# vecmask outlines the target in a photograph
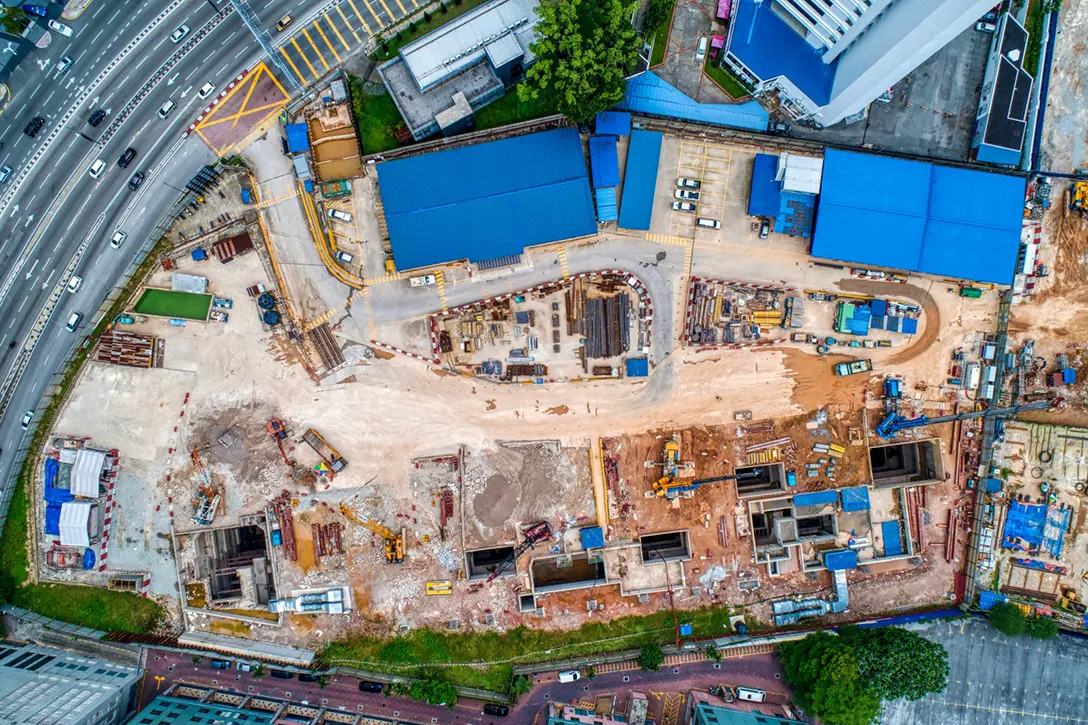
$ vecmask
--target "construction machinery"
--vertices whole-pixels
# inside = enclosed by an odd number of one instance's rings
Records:
[[[662,475],[655,484],[655,486],[664,486],[669,484],[678,477],[691,477],[692,463],[680,463],[680,439],[675,434],[672,438],[664,443],[662,462],[647,462],[645,466],[650,467],[658,465],[662,466]]]
[[[663,497],[671,499],[688,492],[692,492],[707,484],[733,480],[742,480],[759,477],[763,472],[763,467],[741,473],[702,479],[688,482],[661,482],[665,479],[655,482],[652,487],[653,494],[658,497]]]
[[[539,543],[552,540],[555,536],[549,522],[541,522],[532,526],[524,532],[524,539],[505,560],[500,563],[488,576],[486,582],[490,583],[501,575],[508,569],[515,564],[520,557]]]
[[[339,507],[340,513],[351,522],[368,530],[382,538],[385,545],[386,562],[399,564],[403,563],[405,554],[405,537],[403,529],[400,533],[395,533],[380,523],[372,520],[356,512],[346,502],[340,502]]]
[[[291,467],[294,467],[295,463],[286,453],[283,443],[288,437],[288,432],[283,421],[277,418],[273,418],[267,422],[266,427],[267,432],[276,444],[280,454],[286,464]]]
[[[340,453],[325,440],[322,435],[312,428],[309,428],[302,436],[303,441],[310,445],[328,466],[329,472],[333,475],[343,470],[347,466],[347,462]]]
[[[211,476],[200,456],[198,449],[194,447],[191,452],[191,459],[200,479],[198,486],[198,495],[193,501],[196,510],[190,521],[197,525],[210,525],[214,520],[222,497],[215,489],[212,484]]]
[[[968,412],[953,415],[939,416],[931,418],[924,415],[911,419],[905,417],[896,412],[889,413],[876,428],[875,432],[882,438],[890,439],[902,431],[932,425],[972,419],[987,418],[1001,418],[1032,410],[1044,410],[1056,406],[1061,402],[1061,398],[1040,401],[1004,408],[989,408],[985,410]]]
[[[1088,217],[1088,181],[1076,181],[1073,185],[1069,192],[1069,210],[1077,213],[1084,217]]]

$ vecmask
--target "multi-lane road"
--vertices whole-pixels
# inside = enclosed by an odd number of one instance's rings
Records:
[[[239,73],[265,59],[264,52],[228,0],[94,0],[79,18],[64,22],[74,30],[70,38],[54,31],[49,46],[32,51],[7,81],[13,97],[0,117],[0,164],[13,167],[12,179],[0,187],[0,381],[18,362],[27,362],[25,373],[9,391],[9,403],[0,425],[0,482],[7,482],[24,434],[20,421],[26,411],[37,409],[50,379],[65,356],[95,322],[95,313],[189,179],[216,157],[195,133],[185,138],[184,132],[209,102],[196,94],[207,81],[222,89]],[[369,30],[374,31],[415,8],[417,2],[394,0],[391,9],[376,11],[364,0],[249,0],[249,8],[278,47],[283,67],[305,54],[316,71],[303,70],[296,79],[280,78],[285,87],[301,87],[364,46]],[[84,278],[78,293],[62,295],[31,353],[22,350],[49,297],[79,254],[74,273]],[[85,316],[81,328],[74,333],[65,330],[65,320],[76,310]],[[46,122],[33,139],[23,133],[27,123],[38,115]],[[117,167],[117,159],[131,146],[138,154],[126,170]],[[324,47],[323,30],[339,52],[320,59],[315,51]],[[87,172],[97,158],[107,163],[103,175],[95,180]],[[135,171],[144,172],[147,181],[135,192],[127,184]],[[276,21],[289,13],[295,20],[285,33],[276,32]],[[110,238],[117,229],[128,235],[120,249],[110,248]],[[97,108],[107,111],[106,119],[95,128],[87,120]],[[65,55],[74,61],[66,73],[58,74],[54,66]],[[157,112],[169,100],[178,104],[165,120]],[[191,32],[178,43],[170,35],[184,24]],[[63,4],[50,3],[50,15],[59,17]],[[169,62],[169,73],[159,72]]]

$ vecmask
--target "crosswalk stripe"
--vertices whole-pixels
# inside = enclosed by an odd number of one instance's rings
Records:
[[[319,22],[315,21],[314,26],[321,36],[330,51],[334,56],[338,63],[342,62],[339,55],[320,26]]]
[[[329,17],[327,13],[325,17],[326,22],[332,30],[337,36],[343,45],[345,50],[350,50],[350,46],[346,42],[339,30]]]
[[[319,75],[316,70],[305,55],[297,41],[293,36],[291,42],[307,66],[314,75],[315,79],[319,77]]]
[[[373,34],[369,26],[352,0],[347,0],[349,5],[355,13],[364,28],[368,34]],[[382,25],[375,15],[375,19],[380,29]],[[371,12],[373,16],[373,12],[371,8]]]
[[[313,48],[319,59],[324,66],[326,70],[329,70],[329,66],[325,60],[322,54],[312,39],[312,38],[305,28],[302,31],[307,40]]]
[[[308,85],[308,84],[305,78],[301,73],[288,54],[283,46],[280,46],[280,50],[282,54],[296,74],[299,78],[303,85]]]

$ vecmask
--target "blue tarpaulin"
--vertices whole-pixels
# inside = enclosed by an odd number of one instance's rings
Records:
[[[1070,368],[1062,369],[1063,384],[1068,385],[1076,383],[1076,373],[1074,369]]]
[[[1002,488],[1002,481],[998,478],[988,477],[985,482],[985,489],[987,492],[994,493],[1000,491]]]
[[[587,527],[580,530],[580,538],[583,549],[601,548],[604,544],[603,530],[599,525],[592,527]]]
[[[627,377],[648,377],[648,358],[633,358],[625,361],[625,371]]]
[[[853,569],[857,568],[857,555],[855,551],[851,550],[843,550],[839,551],[834,551],[824,554],[824,565],[831,571]]]
[[[625,97],[616,107],[637,113],[763,132],[767,130],[769,119],[768,113],[756,100],[738,104],[713,104],[697,102],[650,71],[628,80]]]
[[[1007,602],[1006,596],[997,592],[986,590],[980,593],[979,598],[979,608],[983,611],[988,611],[993,608],[996,604]]]
[[[57,506],[57,516],[59,516],[59,505],[65,503],[72,501],[74,497],[69,489],[55,487],[57,477],[59,470],[59,461],[51,457],[46,459],[44,466],[45,477],[44,500]]]
[[[766,154],[757,154],[754,160],[747,213],[751,216],[775,217],[779,213],[781,198],[781,190],[780,183],[775,179],[778,160],[777,156]]]
[[[886,521],[881,523],[881,529],[884,546],[884,557],[899,556],[902,552],[900,524],[898,520],[894,521]]]
[[[292,154],[305,152],[309,150],[309,144],[306,123],[296,123],[286,125],[286,131],[289,150]]]
[[[775,216],[775,232],[797,237],[807,238],[811,235],[816,199],[814,195],[783,191],[780,197],[778,210]]]
[[[887,300],[875,299],[870,302],[871,315],[876,316],[884,316],[887,312]]]
[[[1043,538],[1043,530],[1047,517],[1047,506],[1043,504],[1027,504],[1017,501],[1013,501],[1009,503],[1003,535],[1002,547],[1023,550],[1041,545]]]
[[[1060,559],[1064,545],[1065,535],[1068,529],[1073,509],[1067,508],[1054,507],[1049,509],[1043,531],[1042,545],[1054,558]]]
[[[96,560],[96,556],[93,550],[89,548],[84,550],[83,565],[84,570],[89,570],[93,569]]]
[[[689,623],[685,623],[680,625],[679,632],[681,636],[691,636],[693,632],[693,625]]]
[[[626,112],[610,111],[598,112],[596,119],[596,127],[595,132],[598,134],[608,134],[618,136],[626,136],[630,134],[631,126],[631,114]]]
[[[649,230],[653,206],[657,175],[663,137],[662,133],[632,130],[626,165],[618,226],[625,229]]]
[[[45,534],[53,536],[60,536],[59,524],[61,512],[61,504],[51,502],[46,506],[45,517]]]
[[[618,158],[617,153],[616,136],[592,136],[589,140],[589,150],[591,165],[592,185],[594,189],[604,187],[616,187],[619,183]]]
[[[865,485],[840,489],[842,507],[844,512],[852,512],[870,510],[869,489]]]
[[[830,503],[834,503],[838,501],[838,490],[825,490],[820,491],[798,494],[793,497],[793,506],[800,506],[823,505]]]
[[[877,316],[875,315],[870,318],[870,329],[878,329],[882,330],[885,329],[886,323],[886,318],[883,316]]]

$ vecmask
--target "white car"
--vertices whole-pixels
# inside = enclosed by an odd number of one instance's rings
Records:
[[[23,430],[27,430],[31,421],[32,421],[34,414],[34,410],[28,410],[24,415],[21,422],[21,426]]]
[[[561,683],[568,683],[576,681],[581,677],[579,670],[568,670],[566,671],[562,671],[558,673],[558,681]]]
[[[69,280],[67,285],[67,289],[69,293],[76,293],[80,288],[82,284],[82,277],[76,275],[72,275]]]
[[[197,94],[200,99],[205,99],[215,91],[216,87],[214,83],[208,82],[203,85],[200,89]]]
[[[708,44],[708,38],[704,36],[699,39],[695,60],[698,61],[703,61],[706,55]]]
[[[680,211],[690,213],[695,213],[696,207],[694,203],[679,201],[674,201],[671,208],[675,211]]]
[[[49,20],[47,24],[50,29],[57,32],[66,37],[71,37],[73,32],[70,27],[55,20]]]
[[[976,30],[981,32],[992,33],[996,31],[996,27],[993,23],[985,22],[978,22],[975,26]]]
[[[676,179],[676,188],[685,188],[695,190],[699,190],[701,186],[701,182],[700,180],[682,177]]]
[[[329,212],[329,216],[333,218],[350,224],[353,220],[353,215],[347,212],[341,211],[337,209],[331,209]]]
[[[111,239],[110,244],[111,248],[116,249],[120,247],[123,243],[127,237],[127,234],[124,232],[119,230],[114,233]]]
[[[183,40],[190,32],[189,26],[183,24],[173,31],[170,37],[173,43],[177,44]]]
[[[700,192],[686,189],[679,189],[674,192],[674,198],[678,200],[689,201],[698,201],[700,197]]]
[[[63,74],[69,70],[73,62],[72,58],[66,55],[57,63],[54,69],[58,75]]]

